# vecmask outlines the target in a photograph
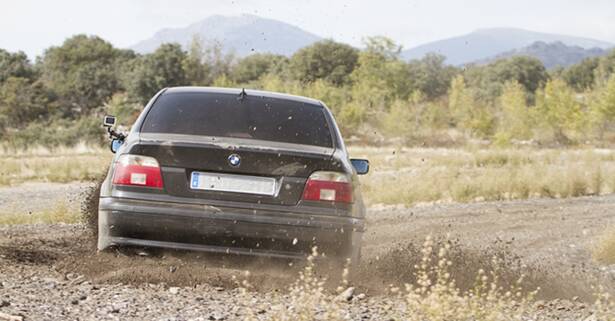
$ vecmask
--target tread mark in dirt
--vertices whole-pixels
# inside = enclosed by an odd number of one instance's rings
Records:
[[[14,247],[4,247],[0,247],[0,259],[8,260],[17,263],[35,265],[45,265],[53,263],[57,260],[57,255],[50,252],[35,250],[22,249]]]

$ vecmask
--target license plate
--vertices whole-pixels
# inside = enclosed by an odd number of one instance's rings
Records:
[[[198,172],[192,172],[190,184],[191,189],[241,193],[265,195],[273,196],[276,191],[276,180],[273,178],[253,176],[238,175],[214,173]]]

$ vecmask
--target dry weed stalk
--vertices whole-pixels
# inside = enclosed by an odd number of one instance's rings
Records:
[[[423,257],[419,266],[415,267],[417,271],[417,285],[405,284],[405,307],[399,320],[451,321],[460,320],[471,320],[475,321],[486,320],[495,321],[520,320],[527,311],[536,291],[525,294],[520,285],[523,280],[519,279],[509,290],[499,285],[497,268],[487,275],[483,270],[478,270],[475,288],[464,293],[460,292],[448,270],[452,262],[446,258],[451,246],[447,243],[438,250],[437,262],[433,262],[431,254],[433,250],[434,243],[431,237],[427,237],[422,250]],[[499,266],[498,262],[493,262],[495,267]]]
[[[527,293],[521,287],[523,277],[509,287],[502,286],[498,276],[498,268],[488,273],[482,270],[478,271],[474,288],[463,293],[459,290],[449,272],[452,263],[447,257],[451,247],[449,241],[439,248],[437,258],[433,259],[431,254],[436,245],[431,237],[427,237],[422,249],[422,258],[420,264],[415,267],[417,284],[406,284],[401,292],[399,287],[392,286],[391,290],[397,299],[387,303],[379,311],[388,315],[386,319],[395,320],[439,321],[500,321],[519,320],[531,313],[531,303],[537,291]],[[274,295],[269,305],[268,315],[262,315],[250,307],[246,310],[246,320],[294,321],[323,320],[350,320],[350,306],[337,296],[325,290],[326,278],[319,277],[314,273],[315,259],[318,255],[315,249],[297,281],[291,285],[287,295]],[[347,287],[348,283],[346,268],[338,293]],[[248,287],[245,283],[242,287],[242,293],[247,294]],[[497,267],[502,264],[494,257],[493,265]]]

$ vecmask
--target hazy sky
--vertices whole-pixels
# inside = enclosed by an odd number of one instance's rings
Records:
[[[615,42],[615,0],[446,0],[371,0],[362,1],[312,0],[237,0],[233,1],[211,0],[135,0],[131,1],[111,0],[100,1],[70,0],[36,1],[28,0],[3,0],[0,15],[0,47],[10,51],[23,50],[32,57],[41,54],[48,46],[61,44],[65,38],[77,33],[96,34],[110,41],[118,47],[127,47],[154,34],[157,30],[167,27],[183,27],[213,14],[234,15],[248,13],[284,21],[293,24],[318,35],[360,46],[362,36],[383,35],[391,37],[406,48],[430,41],[466,33],[478,28],[501,27],[516,27],[539,31],[581,36]]]

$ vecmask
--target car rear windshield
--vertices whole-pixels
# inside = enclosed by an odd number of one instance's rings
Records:
[[[254,139],[299,144],[332,147],[332,136],[322,107],[315,105],[296,101],[258,96],[245,96],[244,100],[239,100],[238,96],[229,94],[195,93],[171,93],[161,95],[148,113],[141,128],[141,132],[197,135]]]

